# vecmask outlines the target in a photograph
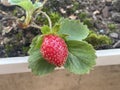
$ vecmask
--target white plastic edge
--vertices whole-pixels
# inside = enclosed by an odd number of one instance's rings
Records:
[[[6,58],[0,58],[0,74],[6,74],[19,73],[26,72],[30,72],[30,69],[28,69],[28,63],[27,59],[28,61],[28,56],[26,57],[20,57]],[[120,49],[113,49],[109,50],[100,50],[96,51],[97,56],[98,58],[97,57],[97,62],[96,66],[100,66],[115,65],[120,65]]]

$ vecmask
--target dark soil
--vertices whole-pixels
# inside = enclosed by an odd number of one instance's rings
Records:
[[[57,12],[61,15],[59,16],[68,17],[72,19],[79,19],[84,22],[83,18],[86,17],[91,20],[89,24],[88,22],[87,24],[90,30],[92,29],[94,31],[99,34],[106,35],[110,37],[112,41],[112,44],[110,45],[102,45],[97,48],[98,49],[107,49],[120,48],[120,0],[116,0],[116,2],[114,2],[111,0],[76,0],[76,2],[73,0],[51,0],[45,5],[47,6],[43,9],[46,10],[48,10],[48,13],[55,12]],[[23,13],[20,9],[20,11],[17,11],[15,10],[20,8],[16,6],[6,6],[2,4],[0,4],[0,57],[7,57],[24,56],[28,55],[27,52],[29,48],[29,46],[32,40],[36,35],[41,34],[40,30],[36,29],[37,28],[30,27],[26,29],[22,29],[17,26],[16,17],[22,17],[24,14],[24,10]]]

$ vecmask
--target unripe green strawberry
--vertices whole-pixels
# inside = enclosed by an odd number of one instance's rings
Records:
[[[50,63],[54,65],[59,67],[64,65],[66,61],[68,54],[68,49],[66,44],[64,40],[65,39],[63,39],[56,35],[48,34],[50,35],[45,35],[43,38],[43,40],[40,51],[41,51],[42,54],[44,59],[48,61]]]

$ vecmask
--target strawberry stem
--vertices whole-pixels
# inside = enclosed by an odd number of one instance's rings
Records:
[[[50,18],[45,12],[41,11],[40,13],[41,13],[46,16],[47,20],[48,18],[49,26],[52,33],[52,22]]]
[[[31,17],[32,13],[31,11],[26,11],[26,14],[25,25],[29,25],[31,21],[32,15]]]
[[[33,21],[29,26],[40,29],[42,28],[35,23]]]

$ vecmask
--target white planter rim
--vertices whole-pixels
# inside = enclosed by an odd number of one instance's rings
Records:
[[[28,69],[28,63],[27,59],[28,61],[28,56],[24,57],[18,57],[4,58],[0,58],[0,74],[6,74],[19,73],[26,72],[30,72],[30,69]],[[96,66],[100,66],[115,65],[120,65],[120,49],[109,49],[107,50],[97,50],[96,52],[97,58],[98,56]]]

